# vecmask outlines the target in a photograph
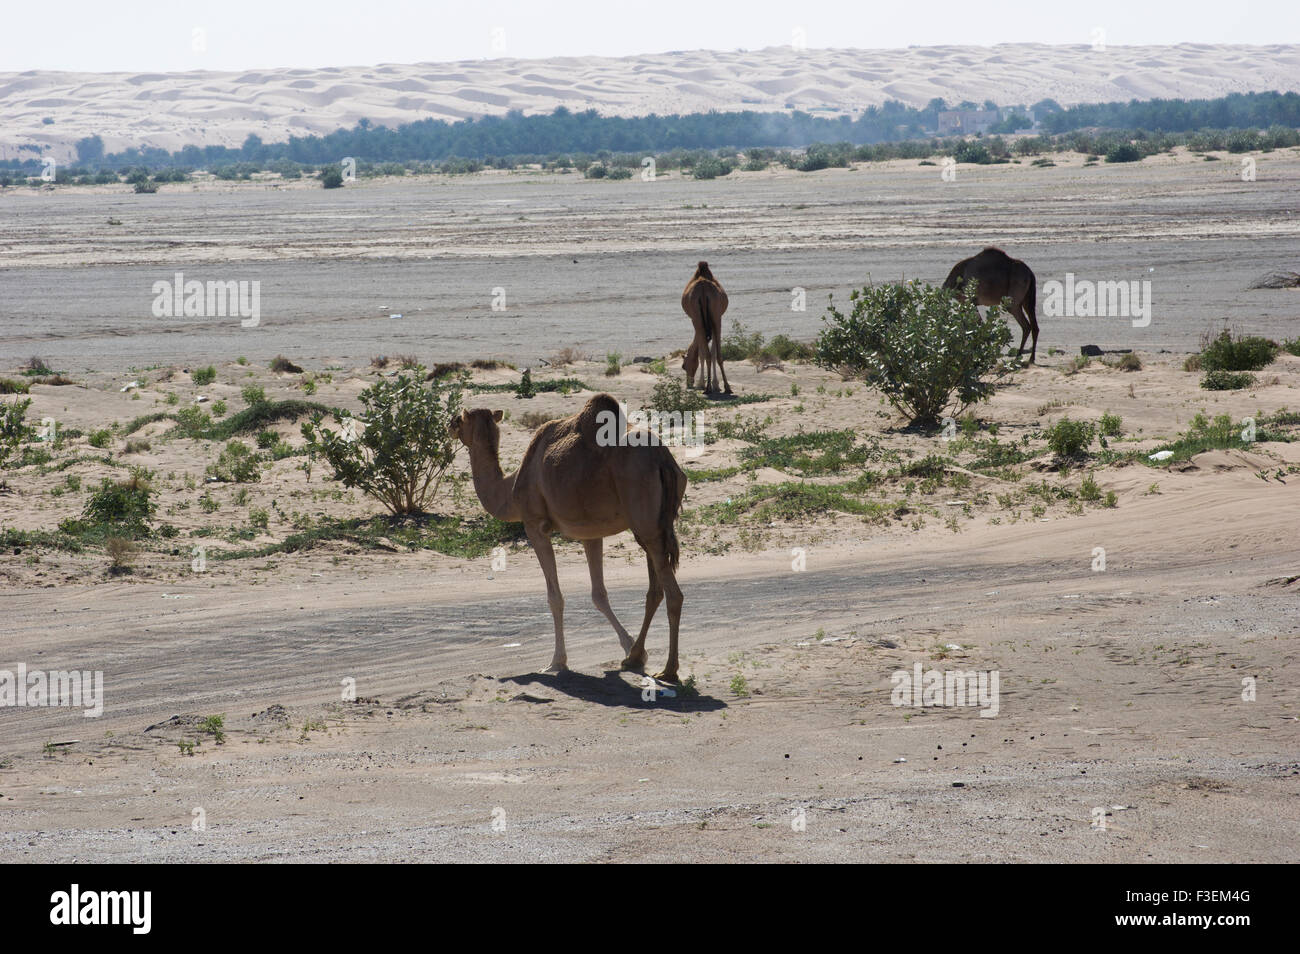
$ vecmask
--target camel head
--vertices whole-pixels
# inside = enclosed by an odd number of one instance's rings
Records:
[[[487,445],[495,455],[499,445],[499,432],[498,423],[503,419],[503,412],[499,410],[474,409],[462,411],[460,415],[453,419],[449,427],[450,434],[458,438],[466,446],[472,448],[478,445]]]
[[[682,369],[685,371],[688,384],[688,387],[692,386],[699,363],[699,358],[698,349],[694,341],[684,354],[682,362]]]

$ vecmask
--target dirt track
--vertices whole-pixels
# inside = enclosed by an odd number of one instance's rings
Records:
[[[586,600],[580,564],[562,566],[570,614],[569,677],[530,676],[549,655],[549,622],[535,566],[512,567],[492,581],[408,571],[365,584],[349,575],[241,593],[185,587],[68,590],[11,597],[12,655],[70,657],[107,672],[106,715],[93,723],[68,710],[9,710],[5,747],[25,754],[4,781],[6,855],[15,860],[669,859],[918,860],[1295,861],[1299,815],[1294,585],[1265,583],[1295,573],[1300,547],[1273,515],[1294,507],[1294,492],[1280,484],[1256,493],[1241,470],[1222,477],[1256,498],[1248,514],[1209,492],[1156,497],[1139,510],[963,535],[961,547],[899,541],[853,548],[825,567],[814,550],[804,574],[773,567],[773,555],[692,562],[683,574],[687,598],[684,672],[697,675],[700,697],[643,703],[636,677],[615,672],[617,643]],[[889,674],[913,665],[1001,670],[1000,717],[982,720],[974,709],[898,709],[889,704]],[[175,744],[184,726],[151,727],[173,716],[227,713],[228,742],[182,757]],[[640,611],[640,569],[610,573],[614,605],[626,621]],[[1167,529],[1156,538],[1128,539],[1124,525],[1155,518]],[[32,754],[46,739],[88,740],[51,759]],[[337,706],[339,679],[351,674],[363,702]],[[1096,540],[1109,542],[1107,571],[1090,570]],[[1258,677],[1258,701],[1241,702],[1241,678]],[[298,725],[312,718],[329,726],[298,742]],[[740,671],[754,694],[738,699],[728,686]],[[652,635],[652,665],[663,657],[662,620]],[[205,808],[208,831],[190,831],[192,808]],[[1107,832],[1092,830],[1095,807],[1109,811]],[[287,706],[288,729],[264,710]],[[790,828],[798,808],[805,809],[806,831]],[[935,647],[963,646],[936,663]]]

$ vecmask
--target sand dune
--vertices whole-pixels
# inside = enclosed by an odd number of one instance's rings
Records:
[[[493,59],[457,63],[220,72],[94,74],[45,71],[0,74],[0,159],[45,154],[71,158],[76,139],[98,133],[112,152],[129,146],[238,145],[251,133],[273,143],[294,134],[327,133],[364,117],[383,126],[430,118],[453,120],[514,110],[545,113],[558,106],[622,115],[726,109],[856,111],[892,98],[920,106],[937,95],[951,101],[992,99],[1002,104],[1031,103],[1048,96],[1064,104],[1157,97],[1212,97],[1235,91],[1300,90],[1300,45],[1234,46],[1107,47],[1012,44],[993,47],[922,47],[882,50],[768,48],[760,51],[690,51],[622,58]]]

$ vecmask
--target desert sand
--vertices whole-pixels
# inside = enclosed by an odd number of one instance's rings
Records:
[[[869,50],[770,48],[752,51],[689,51],[621,58],[494,59],[447,63],[393,64],[317,69],[259,69],[237,72],[103,74],[38,71],[0,73],[0,158],[24,158],[40,154],[71,159],[77,138],[100,134],[110,153],[132,145],[177,149],[187,144],[239,146],[250,133],[275,143],[294,135],[325,134],[365,119],[386,127],[429,118],[452,121],[510,111],[549,112],[558,106],[618,116],[723,110],[818,110],[830,115],[856,112],[891,99],[920,107],[933,98],[1026,105],[1051,97],[1064,105],[1157,98],[1213,98],[1232,92],[1300,89],[1300,48],[1294,45],[1246,46],[1191,44],[1147,46],[1008,44],[989,47],[940,46]]]
[[[145,542],[130,574],[111,574],[104,551],[14,546],[0,557],[7,634],[0,666],[104,671],[104,715],[93,720],[70,708],[0,708],[0,857],[7,861],[819,860],[960,861],[1296,861],[1300,816],[1296,637],[1300,444],[1276,439],[1156,465],[1145,454],[1187,430],[1196,412],[1242,420],[1297,406],[1300,359],[1284,353],[1241,392],[1204,392],[1182,361],[1225,318],[1239,331],[1296,337],[1297,292],[1243,290],[1258,273],[1294,265],[1296,150],[1257,157],[1259,180],[1242,183],[1230,156],[1213,163],[1180,152],[1129,166],[960,168],[955,184],[914,163],[821,172],[736,174],[715,182],[597,183],[537,173],[364,182],[335,193],[272,182],[165,187],[156,196],[64,189],[5,197],[3,377],[37,354],[75,383],[32,386],[32,420],[50,416],[74,432],[47,463],[3,471],[0,527],[43,531],[80,512],[91,487],[136,465],[154,470],[160,521],[178,534]],[[305,526],[380,513],[380,506],[285,455],[249,484],[204,483],[221,443],[175,438],[164,420],[89,447],[93,430],[207,399],[240,411],[244,386],[356,409],[359,391],[394,369],[370,363],[379,354],[432,362],[498,356],[586,386],[575,394],[474,393],[469,404],[506,410],[501,457],[509,470],[539,419],[572,412],[597,388],[639,404],[656,382],[641,363],[606,377],[606,352],[668,359],[690,340],[677,300],[697,258],[708,257],[732,300],[727,321],[811,340],[825,299],[873,276],[941,279],[950,264],[990,240],[1003,244],[1048,280],[1070,270],[1098,279],[1155,276],[1159,307],[1151,325],[1043,318],[1038,365],[1014,373],[976,413],[978,432],[966,444],[912,431],[872,390],[806,363],[727,364],[736,393],[767,400],[707,408],[708,425],[749,422],[771,437],[846,429],[881,456],[819,477],[747,462],[741,437],[674,451],[693,478],[682,519],[683,671],[695,690],[646,698],[641,676],[619,672],[615,634],[591,605],[581,547],[558,545],[572,673],[543,677],[553,638],[541,573],[526,544],[506,542],[503,563],[337,537],[291,553],[276,547]],[[150,283],[181,268],[204,278],[265,278],[269,308],[256,329],[161,321],[149,315]],[[1000,672],[1000,711],[893,705],[891,679],[916,667]],[[1123,419],[1110,447],[1135,459],[1055,468],[1041,432],[1063,417],[1096,421],[1106,412]],[[640,549],[626,535],[606,541],[606,582],[625,626],[639,620],[646,578]],[[782,482],[838,485],[875,472],[835,507],[763,509],[748,496]],[[1142,370],[1073,361],[1083,343],[1136,350]],[[982,465],[994,429],[1029,455],[1006,468]],[[474,521],[482,512],[472,493],[440,497],[436,510]],[[661,610],[649,638],[651,671],[664,660],[667,624]],[[517,370],[475,370],[477,385],[512,383]],[[276,438],[301,448],[297,421],[275,423]],[[269,370],[277,351],[305,366],[302,375]],[[490,311],[494,285],[524,306]],[[901,469],[932,454],[945,461],[911,477]],[[807,286],[807,312],[790,310],[794,285]],[[192,373],[211,362],[217,380],[200,388]],[[1085,476],[1114,501],[1084,499]],[[201,726],[222,714],[224,741]]]

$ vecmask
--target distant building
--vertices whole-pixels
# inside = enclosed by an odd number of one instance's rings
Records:
[[[1021,107],[1002,107],[995,110],[978,109],[974,110],[947,110],[938,112],[938,134],[943,135],[964,135],[987,134],[992,127],[1013,115],[1025,115],[1030,121],[1030,128],[1036,126],[1035,117],[1032,110]]]

